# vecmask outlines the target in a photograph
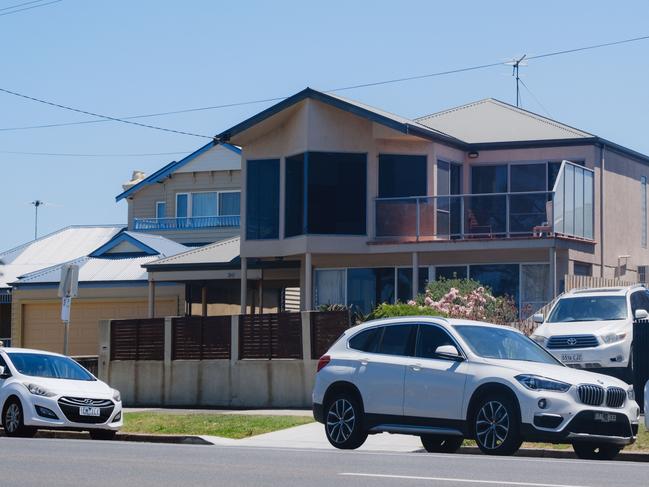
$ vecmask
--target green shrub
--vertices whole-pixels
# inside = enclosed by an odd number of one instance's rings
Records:
[[[367,317],[367,319],[375,319],[396,317],[403,316],[419,316],[423,315],[428,316],[445,316],[442,313],[429,307],[423,306],[415,306],[403,303],[391,304],[383,303],[378,306]]]

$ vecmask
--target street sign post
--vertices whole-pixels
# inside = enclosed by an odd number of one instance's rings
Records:
[[[64,264],[61,269],[61,277],[58,292],[58,296],[62,298],[61,317],[64,327],[64,355],[68,355],[69,330],[70,316],[70,311],[72,298],[77,296],[78,292],[78,280],[79,266],[75,264]]]

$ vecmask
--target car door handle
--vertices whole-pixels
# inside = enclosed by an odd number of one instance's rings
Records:
[[[362,364],[364,366],[368,364],[369,360],[370,359],[364,358],[360,360],[361,366]]]
[[[417,372],[421,370],[421,364],[413,364],[408,366],[413,371]]]

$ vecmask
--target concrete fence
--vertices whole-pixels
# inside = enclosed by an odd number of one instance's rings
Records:
[[[173,340],[173,317],[164,318],[164,352],[162,360],[111,360],[111,320],[102,320],[99,324],[100,346],[98,369],[99,378],[121,391],[124,404],[131,406],[202,406],[258,408],[273,407],[296,408],[310,407],[317,362],[311,342],[312,333],[318,312],[301,312],[301,359],[240,359],[240,316],[230,316],[230,359],[172,360]],[[338,327],[343,329],[349,326],[348,316],[346,322],[338,321]]]

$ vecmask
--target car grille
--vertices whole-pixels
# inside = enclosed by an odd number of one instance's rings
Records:
[[[571,336],[553,336],[549,338],[547,343],[546,348],[551,349],[569,349],[586,348],[597,347],[599,343],[596,337],[592,335],[575,335]]]
[[[605,392],[604,388],[596,385],[586,384],[578,386],[578,393],[580,401],[584,404],[595,406],[599,406],[604,402]]]
[[[95,399],[72,397],[61,397],[58,402],[59,406],[66,417],[70,421],[78,423],[95,424],[106,423],[114,411],[114,404],[111,400],[105,399]],[[79,408],[83,406],[98,407],[100,410],[100,416],[81,416]]]
[[[619,408],[623,406],[625,399],[626,395],[626,391],[624,389],[617,387],[611,387],[607,389],[606,399],[606,403],[608,407],[613,408]]]

